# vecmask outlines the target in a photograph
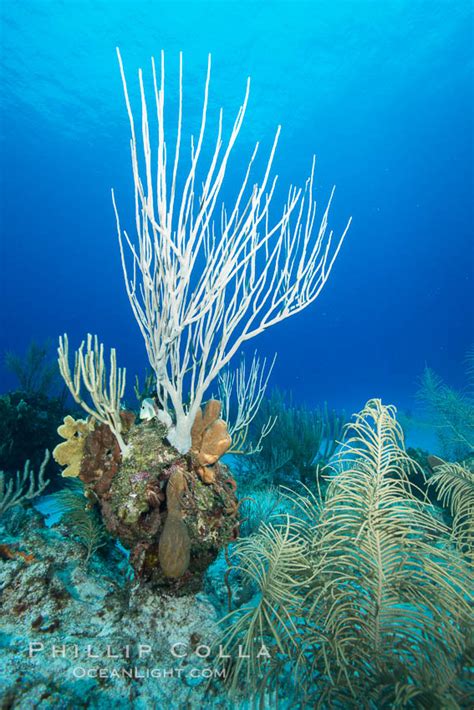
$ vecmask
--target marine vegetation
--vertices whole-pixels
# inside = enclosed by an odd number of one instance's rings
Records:
[[[435,489],[442,504],[450,511],[452,518],[452,536],[455,544],[461,553],[465,554],[472,565],[474,564],[474,472],[471,461],[471,468],[468,468],[468,464],[448,463],[437,460],[432,465],[433,473],[428,481],[429,485]]]
[[[241,499],[239,508],[241,516],[239,531],[241,537],[248,536],[258,531],[263,524],[273,522],[288,510],[288,502],[279,487],[274,485],[270,485],[259,489],[252,490],[250,494]]]
[[[17,471],[15,476],[0,470],[0,516],[8,510],[18,505],[26,503],[41,495],[45,490],[49,484],[49,480],[45,478],[45,470],[50,458],[50,454],[47,449],[37,475],[31,467],[29,460],[26,461],[22,471]]]
[[[18,380],[18,389],[4,394],[0,396],[0,468],[11,474],[23,468],[26,459],[30,461],[32,467],[39,468],[42,463],[45,449],[52,450],[58,441],[57,430],[58,421],[66,415],[65,398],[66,389],[62,384],[55,361],[50,361],[48,357],[48,346],[36,344],[33,340],[23,357],[11,352],[5,355],[5,367],[15,374]],[[55,470],[55,464],[51,461],[47,464],[46,473],[52,480]]]
[[[448,386],[431,368],[426,367],[420,381],[417,397],[424,407],[432,425],[434,425],[441,445],[442,454],[448,459],[461,461],[469,455],[474,454],[474,348],[467,353],[466,364],[466,370],[467,386],[464,393]]]
[[[11,351],[6,352],[4,359],[5,367],[10,371],[15,374],[18,380],[21,390],[29,395],[40,394],[48,396],[53,385],[58,385],[59,378],[55,362],[49,361],[48,355],[50,348],[49,343],[40,344],[33,340],[30,344],[24,356],[22,357]]]
[[[68,335],[60,337],[58,352],[59,369],[73,400],[89,415],[85,421],[66,417],[57,432],[66,439],[54,451],[55,460],[65,467],[63,475],[82,479],[90,504],[97,503],[108,531],[130,550],[130,560],[137,577],[177,591],[195,588],[219,549],[238,536],[238,507],[235,480],[220,459],[226,452],[245,453],[259,449],[275,420],[264,423],[252,447],[247,437],[270,376],[256,355],[250,369],[240,368],[240,375],[225,377],[225,369],[246,342],[311,305],[325,286],[350,225],[350,219],[339,238],[327,226],[334,188],[316,226],[316,202],[314,194],[314,159],[304,188],[290,187],[283,207],[277,209],[274,199],[277,177],[271,177],[272,165],[280,132],[278,128],[259,182],[254,175],[258,143],[248,158],[234,195],[226,188],[227,205],[220,202],[228,166],[246,111],[250,86],[248,79],[243,102],[227,132],[221,108],[213,137],[207,135],[211,61],[209,56],[200,128],[188,143],[184,134],[183,75],[180,55],[175,129],[165,130],[165,64],[162,52],[159,76],[152,58],[152,101],[150,105],[141,69],[139,73],[140,110],[136,121],[120,53],[117,52],[130,128],[136,236],[122,228],[114,191],[112,195],[126,293],[145,344],[154,382],[148,377],[138,422],[133,412],[125,411],[126,370],[119,366],[115,349],[110,349],[108,369],[103,344],[89,333],[70,360]],[[221,400],[212,398],[212,386],[220,386]],[[203,155],[209,155],[208,140],[214,145],[206,168]],[[232,418],[230,401],[238,402]]]
[[[307,488],[295,499],[298,512],[270,525],[261,525],[257,533],[235,543],[231,559],[234,572],[252,592],[251,598],[224,618],[221,642],[229,656],[227,682],[234,696],[254,694],[275,704],[281,688],[294,707],[370,708],[389,707],[470,707],[467,677],[472,652],[471,571],[466,555],[472,536],[472,478],[458,475],[458,488],[450,488],[456,472],[444,468],[431,480],[444,502],[451,506],[456,521],[451,528],[442,523],[427,498],[423,499],[414,493],[411,473],[418,465],[407,455],[395,408],[374,399],[346,426],[342,449],[327,471],[328,487],[322,498]],[[469,487],[469,502],[462,503]]]
[[[260,446],[251,456],[240,459],[235,463],[239,482],[252,488],[281,483],[292,485],[296,482],[302,482],[308,485],[313,483],[318,471],[328,463],[334,454],[341,439],[345,418],[344,413],[339,414],[325,404],[320,408],[312,409],[306,406],[294,404],[290,395],[274,389],[269,397],[263,398],[258,411],[251,425],[249,437],[258,439],[258,431],[267,429],[266,434],[260,441]]]
[[[54,494],[56,509],[61,513],[61,522],[69,528],[71,532],[85,548],[85,556],[84,563],[87,564],[92,555],[101,547],[107,543],[107,534],[102,521],[96,509],[90,505],[84,495],[84,488],[81,482],[73,479],[69,484]]]

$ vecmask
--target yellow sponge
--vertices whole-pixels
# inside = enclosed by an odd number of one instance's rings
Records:
[[[66,440],[56,446],[53,452],[53,456],[57,463],[62,466],[66,466],[62,473],[62,477],[79,477],[81,460],[82,460],[85,442],[87,435],[93,430],[95,425],[93,419],[85,420],[80,419],[76,420],[68,414],[57,430],[59,435]]]

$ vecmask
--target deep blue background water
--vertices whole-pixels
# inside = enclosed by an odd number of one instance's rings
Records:
[[[314,151],[318,158],[316,189],[323,204],[334,182],[338,185],[330,222],[339,231],[351,214],[354,222],[325,291],[313,306],[250,343],[265,354],[280,353],[272,382],[294,391],[297,398],[314,404],[324,400],[353,412],[374,396],[408,407],[425,362],[456,387],[463,384],[462,360],[474,334],[473,263],[473,36],[471,2],[429,1],[221,2],[19,1],[3,0],[1,39],[2,108],[1,177],[1,349],[24,350],[32,338],[41,340],[67,331],[74,348],[87,332],[98,333],[108,346],[116,346],[120,363],[127,366],[131,381],[146,365],[144,346],[124,292],[110,192],[114,186],[125,223],[132,201],[127,120],[114,47],[119,44],[131,85],[138,65],[148,69],[149,57],[164,48],[170,82],[175,78],[179,49],[184,53],[186,116],[196,129],[208,51],[212,52],[213,66],[209,115],[223,105],[229,122],[242,101],[247,74],[252,77],[251,101],[233,161],[244,164],[257,137],[267,148],[279,122],[283,127],[276,164],[282,186],[304,183]],[[15,383],[10,375],[1,371],[0,392]]]

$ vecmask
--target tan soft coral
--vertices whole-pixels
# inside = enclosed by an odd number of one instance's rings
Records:
[[[72,416],[68,415],[63,419],[63,424],[58,427],[57,432],[65,441],[57,445],[53,451],[53,457],[60,466],[66,466],[62,473],[62,477],[78,477],[80,472],[81,463],[84,452],[85,441],[90,432],[94,430],[94,421],[90,419],[86,421],[81,419],[75,420]]]
[[[187,528],[182,518],[181,503],[181,497],[186,487],[186,481],[182,470],[176,469],[171,475],[167,485],[166,493],[167,507],[167,518],[159,542],[159,561],[164,575],[169,578],[177,578],[182,576],[189,567],[190,557],[190,540]]]
[[[231,446],[232,441],[225,422],[220,418],[221,410],[221,403],[217,400],[209,400],[203,410],[199,409],[192,428],[192,450],[199,464],[198,472],[203,482],[212,484],[215,480],[215,465]]]

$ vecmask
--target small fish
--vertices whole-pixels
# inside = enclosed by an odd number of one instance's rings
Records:
[[[154,400],[150,398],[145,398],[142,403],[139,416],[141,420],[149,421],[157,416],[157,413],[155,405]]]

